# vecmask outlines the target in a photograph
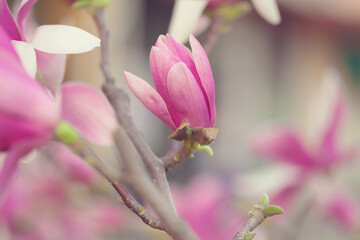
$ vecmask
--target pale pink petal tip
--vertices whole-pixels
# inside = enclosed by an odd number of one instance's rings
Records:
[[[170,115],[167,107],[164,101],[157,91],[155,91],[147,82],[133,74],[128,72],[124,72],[125,79],[130,89],[134,94],[144,105],[147,109],[160,119],[167,125],[168,125],[170,129],[175,130],[176,128]]]
[[[97,144],[102,145],[108,145],[113,142],[112,137],[113,133],[117,126],[117,122],[114,113],[107,100],[102,96],[98,90],[88,85],[81,83],[68,83],[63,85],[61,90],[62,110],[62,118],[75,126],[84,137]]]

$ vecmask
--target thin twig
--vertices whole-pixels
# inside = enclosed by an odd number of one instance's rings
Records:
[[[100,64],[105,77],[106,82],[109,83],[113,83],[115,78],[112,75],[111,68],[110,70],[109,41],[109,37],[110,35],[108,30],[106,26],[105,17],[105,10],[104,8],[100,8],[95,11],[94,15],[95,22],[99,31],[101,42],[101,62]]]
[[[178,152],[183,144],[183,143],[178,141],[172,140],[170,145],[166,153],[162,158],[161,156],[162,161],[164,159],[170,158]]]
[[[153,228],[161,230],[165,230],[163,223],[158,219],[151,215],[152,214],[143,207],[127,190],[123,184],[118,181],[114,180],[114,178],[120,178],[118,177],[114,177],[107,169],[103,162],[100,158],[86,143],[83,139],[79,139],[75,144],[69,145],[72,151],[86,161],[98,172],[112,185],[116,192],[120,195],[123,202],[126,207],[127,207],[133,212],[146,224]]]
[[[115,84],[109,83],[111,84],[104,84],[103,89],[104,92],[115,111],[118,120],[120,124],[125,130],[127,134],[144,163],[148,170],[155,184],[159,189],[161,194],[165,199],[170,207],[176,212],[175,206],[172,197],[168,181],[167,181],[165,168],[163,162],[152,152],[150,148],[146,143],[141,133],[136,126],[133,119],[130,114],[129,107],[129,98],[125,92],[121,89],[114,85]]]
[[[176,212],[176,209],[172,197],[166,176],[166,172],[163,163],[152,151],[145,141],[140,131],[137,127],[130,113],[130,100],[128,94],[123,90],[117,86],[116,87],[114,79],[112,76],[109,64],[109,36],[105,21],[104,8],[100,8],[95,11],[94,18],[100,31],[102,57],[101,60],[101,65],[105,76],[106,82],[103,86],[103,91],[108,99],[114,110],[120,124],[125,130],[128,136],[138,152],[149,172],[154,182],[158,187],[162,196],[164,197],[170,207]]]
[[[254,209],[251,211],[250,211],[246,220],[240,229],[237,233],[232,239],[233,240],[245,240],[248,233],[249,234],[251,232],[258,226],[266,219],[266,216],[264,214],[263,209],[266,207],[260,204],[256,204]]]
[[[124,164],[126,178],[130,186],[138,193],[140,197],[148,203],[152,209],[156,212],[163,223],[164,223],[166,232],[175,240],[198,240],[197,236],[193,233],[187,224],[173,211],[171,207],[167,205],[165,200],[162,198],[158,188],[156,188],[147,174],[142,164],[140,164],[137,160],[133,146],[130,144],[129,139],[126,135],[123,129],[118,129],[114,135],[115,144]]]
[[[183,145],[183,143],[176,141],[173,140],[170,147],[168,151],[161,159],[163,162],[165,169],[165,171],[167,171],[171,170],[174,166],[188,158],[189,157],[185,154],[181,154],[181,152],[180,150],[185,146],[181,146]]]

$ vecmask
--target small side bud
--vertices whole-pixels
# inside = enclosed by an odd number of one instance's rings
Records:
[[[139,213],[140,217],[141,216],[145,214],[145,209],[143,207],[139,206],[137,209]]]
[[[118,197],[117,199],[120,204],[124,205],[125,203],[122,197]]]
[[[59,123],[55,129],[55,134],[57,138],[57,139],[66,144],[72,144],[76,142],[78,140],[79,136],[75,128],[68,123],[63,121]]]
[[[256,233],[255,232],[251,232],[247,234],[246,233],[245,240],[251,240],[255,237]]]
[[[192,148],[199,151],[202,151],[211,156],[213,155],[213,151],[211,147],[207,145],[199,145],[201,144],[194,142],[196,143],[192,143]]]
[[[264,210],[263,209],[264,214],[266,217],[270,217],[276,215],[284,214],[284,210],[280,207],[275,205],[270,205],[266,206]]]
[[[258,203],[264,206],[268,206],[269,202],[269,197],[267,193],[263,193],[261,197],[260,198],[259,202]]]

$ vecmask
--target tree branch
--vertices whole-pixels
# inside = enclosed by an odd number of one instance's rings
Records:
[[[284,210],[280,207],[275,205],[269,205],[269,198],[267,194],[263,193],[258,203],[254,205],[254,209],[250,211],[246,220],[240,229],[237,233],[232,239],[233,240],[249,240],[253,239],[255,235],[256,234],[251,232],[258,226],[268,217],[275,216],[275,215],[284,214]]]
[[[135,147],[148,170],[154,182],[159,188],[160,192],[174,212],[177,212],[173,201],[168,182],[166,177],[166,173],[163,162],[154,154],[146,143],[135,123],[130,113],[130,99],[127,93],[122,89],[115,85],[115,81],[111,73],[109,62],[109,34],[106,26],[105,19],[104,8],[98,8],[93,15],[99,29],[101,41],[101,50],[102,54],[101,63],[102,68],[106,81],[106,82],[103,86],[103,91],[108,99],[114,110],[120,124],[125,130],[132,143]]]
[[[247,240],[246,237],[249,233],[250,233],[266,219],[266,217],[263,212],[264,206],[260,204],[256,204],[254,210],[250,211],[246,220],[240,229],[237,233],[232,239],[233,240]]]
[[[84,140],[80,138],[75,144],[68,145],[75,154],[79,156],[83,159],[103,176],[112,185],[116,192],[120,195],[124,205],[137,215],[143,222],[153,228],[161,230],[165,230],[164,224],[158,219],[151,215],[151,213],[144,208],[127,190],[124,185],[119,182],[124,178],[110,173],[98,155],[88,146]],[[120,178],[120,181],[116,181],[117,178]]]
[[[108,30],[106,26],[105,17],[105,9],[103,8],[98,8],[93,15],[96,24],[100,35],[101,43],[101,61],[100,65],[105,77],[106,82],[109,83],[113,83],[115,79],[112,75],[112,73],[110,67],[109,43],[109,37],[110,35]]]
[[[146,201],[157,214],[165,226],[165,231],[175,240],[198,240],[197,236],[193,233],[187,224],[173,211],[171,207],[167,205],[165,200],[162,198],[158,188],[153,185],[151,180],[143,167],[137,160],[137,158],[133,150],[133,146],[130,144],[129,139],[126,135],[123,129],[118,129],[115,133],[114,138],[116,146],[124,164],[126,179],[128,183],[139,195],[142,199]]]

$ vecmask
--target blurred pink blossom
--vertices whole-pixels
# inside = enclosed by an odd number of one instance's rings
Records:
[[[318,133],[317,137],[320,137],[316,144],[309,145],[302,139],[298,133],[291,128],[283,126],[276,126],[260,131],[255,137],[252,145],[254,150],[258,154],[289,165],[298,170],[293,182],[289,182],[274,198],[274,202],[283,206],[289,206],[295,195],[304,189],[305,186],[313,188],[312,197],[314,203],[318,204],[318,209],[322,209],[325,213],[329,214],[342,225],[350,228],[355,226],[360,220],[360,209],[353,201],[348,193],[339,186],[335,186],[331,181],[331,177],[330,173],[335,172],[343,165],[347,164],[358,156],[359,153],[356,147],[345,148],[340,146],[339,141],[339,131],[343,122],[345,111],[347,106],[343,91],[340,85],[340,80],[337,72],[331,71],[326,74],[324,89],[327,89],[326,103],[326,107],[316,109],[317,112],[324,111],[326,113],[321,120],[326,121],[316,125],[319,128],[325,128],[321,131],[312,129],[312,132]],[[312,116],[312,121],[316,122],[316,117],[314,112]],[[320,181],[321,186],[316,183]]]
[[[150,67],[156,91],[145,81],[131,73],[125,72],[125,78],[131,90],[140,101],[155,115],[168,125],[170,129],[175,130],[185,119],[190,125],[190,127],[213,127],[216,119],[214,81],[209,61],[203,48],[194,36],[190,36],[190,44],[192,48],[192,52],[184,46],[177,42],[169,35],[164,36],[160,35],[150,54]]]
[[[60,96],[55,99],[51,96],[39,82],[27,74],[5,31],[0,27],[0,128],[0,151],[8,153],[0,173],[0,193],[4,192],[16,170],[18,160],[35,148],[41,147],[54,138],[54,128],[61,120],[65,120],[74,125],[83,136],[96,143],[101,144],[110,144],[112,132],[116,125],[116,121],[112,110],[109,104],[101,94],[96,90],[88,85],[77,83],[73,83],[65,84],[61,90]]]
[[[231,207],[231,193],[225,182],[219,177],[209,174],[202,174],[193,179],[184,187],[176,186],[172,186],[172,190],[175,204],[180,216],[182,216],[189,224],[200,238],[201,239],[208,240],[231,239],[238,230],[244,220],[236,210]]]
[[[46,163],[48,159],[44,159],[41,163],[33,161],[32,166],[27,165],[14,186],[9,192],[5,201],[0,207],[0,230],[7,231],[13,240],[56,240],[60,239],[77,240],[81,239],[92,240],[103,239],[108,235],[115,234],[120,232],[124,223],[126,214],[117,202],[110,200],[103,196],[97,195],[94,189],[89,189],[89,185],[83,185],[77,181],[76,185],[70,178],[64,178],[62,168],[58,166]],[[29,167],[35,168],[37,169],[29,169]]]

